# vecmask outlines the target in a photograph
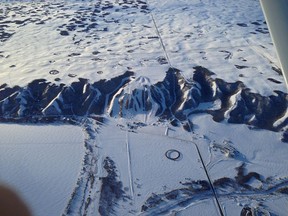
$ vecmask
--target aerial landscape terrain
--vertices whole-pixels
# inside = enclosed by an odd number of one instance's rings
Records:
[[[189,216],[193,215],[246,216],[286,216],[288,211],[288,95],[284,79],[261,7],[258,0],[47,0],[0,0],[0,183],[11,187],[21,196],[35,216],[112,215],[150,215]]]

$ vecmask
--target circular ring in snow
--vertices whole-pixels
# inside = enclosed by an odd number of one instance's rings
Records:
[[[50,73],[48,74],[55,75],[59,73],[59,71],[57,70],[52,70],[48,72]]]
[[[166,151],[165,155],[168,159],[176,161],[177,160],[180,158],[181,154],[178,150],[173,149],[169,149],[171,150]]]

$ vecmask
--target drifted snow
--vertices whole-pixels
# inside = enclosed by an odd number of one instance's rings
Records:
[[[8,185],[17,191],[31,209],[34,216],[42,216],[61,215],[67,205],[72,192],[77,182],[77,178],[80,172],[84,155],[84,136],[81,127],[66,125],[36,125],[0,124],[0,131],[1,136],[0,145],[0,183]]]

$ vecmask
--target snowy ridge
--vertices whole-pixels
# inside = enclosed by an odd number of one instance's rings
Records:
[[[240,81],[233,83],[226,83],[224,80],[212,78],[213,73],[202,67],[194,67],[195,72],[192,80],[186,81],[181,75],[180,71],[174,68],[170,68],[166,73],[164,80],[155,84],[150,84],[144,77],[135,80],[133,71],[128,71],[122,75],[108,80],[101,80],[92,84],[86,79],[80,78],[78,82],[74,82],[69,86],[62,84],[58,85],[50,83],[45,80],[36,80],[29,84],[24,88],[16,86],[12,88],[6,85],[2,85],[0,89],[1,96],[0,101],[0,116],[3,121],[13,118],[24,117],[28,119],[34,116],[42,117],[57,116],[83,116],[108,114],[111,116],[118,116],[122,117],[133,116],[143,113],[146,115],[154,115],[163,119],[179,122],[187,121],[188,116],[199,113],[207,113],[213,116],[214,121],[220,122],[225,120],[231,123],[246,124],[260,128],[276,131],[279,131],[287,126],[287,110],[288,98],[287,94],[276,90],[274,95],[267,97],[250,92]],[[197,108],[204,103],[210,103],[212,106],[200,110]],[[219,101],[221,101],[220,108],[215,109]]]

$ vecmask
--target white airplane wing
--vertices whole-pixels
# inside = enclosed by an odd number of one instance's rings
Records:
[[[268,27],[270,31],[272,38],[276,48],[278,57],[281,65],[286,84],[288,87],[288,60],[287,62],[288,54],[288,42],[287,38],[288,34],[288,12],[287,14],[288,8],[288,1],[286,0],[279,0],[275,1],[271,0],[260,0],[265,17],[267,21]]]

